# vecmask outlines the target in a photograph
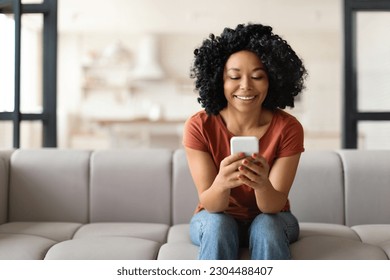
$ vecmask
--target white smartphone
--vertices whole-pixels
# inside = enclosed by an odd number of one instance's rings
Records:
[[[257,137],[253,136],[235,136],[231,138],[230,142],[231,154],[239,153],[241,152],[245,153],[246,156],[250,156],[254,153],[258,153],[259,151],[259,140]]]

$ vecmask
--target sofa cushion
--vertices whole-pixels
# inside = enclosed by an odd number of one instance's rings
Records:
[[[169,226],[165,224],[139,223],[93,223],[82,226],[75,234],[74,239],[95,237],[112,236],[112,237],[116,236],[140,238],[155,241],[161,243],[165,243],[167,239],[167,235]]]
[[[182,242],[190,243],[192,242],[190,238],[190,224],[177,224],[179,225],[174,225],[169,229],[167,241],[169,243],[184,243]]]
[[[91,208],[90,210],[91,222],[138,222],[171,224],[170,206],[171,202],[171,160],[172,156],[170,151],[161,149],[138,149],[136,150],[113,150],[97,151],[93,153],[91,160]]]
[[[346,238],[330,236],[322,236],[311,236],[303,238],[292,244],[290,247],[293,259],[302,260],[385,260],[387,257],[383,250],[379,247]]]
[[[350,239],[358,241],[360,241],[360,239],[356,232],[347,226],[335,224],[317,223],[300,223],[300,231],[299,238],[301,239],[310,236],[316,236],[323,235],[328,236],[341,237]]]
[[[386,224],[371,224],[367,225],[361,225],[353,226],[352,228],[359,236],[364,243],[372,244],[377,246],[381,248],[386,253],[388,258],[390,259],[390,225]]]
[[[0,150],[0,224],[4,223],[7,221],[8,211],[8,205],[9,173],[9,166],[10,158],[14,150]]]
[[[176,225],[176,224],[189,223],[192,216],[198,203],[198,196],[197,191],[191,176],[188,165],[185,152],[182,148],[174,152],[173,157],[172,200],[173,198],[172,205],[173,224]]]
[[[390,225],[381,224],[377,224],[373,225],[369,224],[371,225],[361,225],[353,226],[352,228],[359,236],[363,242],[376,245],[380,245],[387,242],[390,242]]]
[[[339,152],[343,161],[345,176],[345,196],[346,206],[345,210],[346,220],[346,225],[351,226],[365,224],[390,224],[390,151],[377,151],[372,150],[368,151],[358,150],[344,150]]]
[[[0,233],[0,260],[42,260],[47,252],[56,242],[50,239],[44,238],[39,236],[19,234],[14,234]]]
[[[311,151],[302,153],[295,180],[289,195],[292,211],[300,222],[330,223],[339,224],[344,224],[344,205],[343,170],[340,158],[337,153],[330,151]]]
[[[161,245],[157,242],[143,239],[128,237],[93,237],[89,238],[83,238],[61,242],[52,247],[47,253],[45,259],[48,260],[152,260],[157,258],[158,251]]]
[[[160,248],[158,256],[158,260],[197,260],[199,252],[199,247],[191,243],[185,242],[173,242],[171,243],[166,243]],[[240,248],[239,253],[238,259],[242,260],[246,260],[250,259],[249,252],[248,248]]]
[[[5,223],[7,218],[8,200],[8,171],[7,166],[5,160],[0,155],[0,224]]]
[[[90,153],[86,151],[51,149],[41,149],[37,150],[18,150],[13,153],[11,159],[9,202],[9,221],[53,221],[83,223],[88,221],[88,205],[89,157]]]
[[[308,260],[338,260],[347,259],[352,260],[387,259],[386,255],[382,249],[378,247],[347,238],[332,236],[316,235],[302,238],[296,242],[290,245],[291,253],[293,259]],[[180,259],[192,260],[197,258],[199,248],[191,243],[192,242],[181,241],[177,238],[173,238],[177,242],[168,242],[161,247],[158,257],[159,260]],[[241,249],[240,254],[240,259],[248,259],[248,249]],[[183,230],[182,227],[179,231]],[[390,245],[388,248],[385,249],[390,249]]]
[[[382,248],[387,255],[387,258],[390,259],[390,241],[385,242],[381,243],[380,247]]]
[[[167,241],[168,245],[166,244],[161,248],[161,252],[159,254],[159,259],[173,259],[183,257],[186,259],[196,259],[198,250],[194,254],[192,247],[194,246],[198,249],[198,247],[192,244],[189,234],[189,224],[178,224],[180,225],[175,225],[170,228]],[[348,227],[342,225],[319,223],[300,223],[300,239],[313,236],[322,236],[339,237],[354,240],[360,242],[360,239],[356,232]],[[240,258],[244,259],[248,258],[248,251],[242,248]],[[189,250],[189,252],[175,251],[178,250]]]
[[[45,238],[50,239],[57,242],[66,240],[71,239],[81,224],[75,223],[48,222],[13,222],[0,225],[0,233],[17,234],[30,235],[39,236]]]
[[[199,247],[192,244],[189,233],[190,224],[178,224],[171,227],[168,234],[167,244],[164,244],[160,250],[158,259],[197,259],[198,255]],[[245,260],[249,259],[249,252],[248,248],[240,248],[239,255],[239,259]]]
[[[159,251],[158,255],[158,259],[161,260],[196,260],[198,256],[199,252],[199,247],[187,242],[176,242],[172,243],[167,243],[162,246]]]

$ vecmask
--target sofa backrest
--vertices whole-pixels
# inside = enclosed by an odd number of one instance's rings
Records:
[[[199,199],[190,174],[184,150],[171,151],[163,149],[87,151],[52,149],[0,151],[0,223],[18,221],[106,222],[155,222],[169,224],[189,223]],[[307,151],[302,154],[296,177],[289,196],[293,213],[297,216],[300,222],[312,222],[346,224],[350,226],[361,224],[390,223],[390,151],[340,150],[342,151]]]
[[[344,224],[343,172],[340,158],[337,153],[330,151],[310,151],[302,154],[295,181],[290,193],[291,208],[293,212],[301,222],[315,222]],[[184,150],[177,150],[173,156],[173,224],[189,223],[198,201],[196,189],[191,177]]]
[[[12,154],[10,163],[11,165],[9,187],[9,221],[49,221],[78,222],[83,223],[88,221],[88,194],[89,172],[89,162],[90,152],[73,150],[49,149],[40,149],[38,150],[17,150]]]
[[[198,202],[198,196],[195,185],[192,179],[189,169],[187,161],[185,152],[182,148],[174,152],[173,156],[173,160],[172,195],[172,200],[173,224],[189,223],[190,220],[194,212]]]
[[[332,151],[305,151],[301,156],[300,162],[294,182],[289,195],[292,211],[296,216],[300,222],[312,222],[327,223],[344,224],[345,220],[344,213],[344,203],[343,170],[342,163],[338,154]]]
[[[346,224],[350,226],[362,224],[390,224],[390,150],[383,151],[343,150],[339,152],[343,163],[345,174],[345,192],[346,196],[345,203]]]
[[[149,222],[171,224],[171,179],[172,153],[170,150],[158,149],[129,149],[127,150],[106,150],[96,151],[92,154],[91,161],[90,206],[90,222]]]
[[[9,175],[9,163],[11,155],[13,151],[9,150],[0,150],[0,224],[1,224],[7,221],[8,207],[8,195]]]

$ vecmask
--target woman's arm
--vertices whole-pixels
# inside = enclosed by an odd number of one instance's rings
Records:
[[[242,166],[239,167],[240,173],[239,177],[243,184],[245,184],[251,187],[255,190],[255,194],[258,207],[263,213],[277,213],[281,211],[287,202],[289,192],[293,183],[301,154],[280,158],[275,161],[271,170],[269,170],[268,164],[264,158],[254,154],[253,157],[257,162],[253,162],[249,160],[245,159],[241,161]]]
[[[209,153],[188,148],[185,148],[190,171],[198,192],[200,202],[207,211],[212,212],[222,212],[228,207],[229,203],[230,190],[235,187],[239,186],[243,183],[238,178],[239,173],[238,168],[241,164],[241,160],[244,158],[244,154],[237,154],[226,157],[220,164],[220,168],[218,171]]]

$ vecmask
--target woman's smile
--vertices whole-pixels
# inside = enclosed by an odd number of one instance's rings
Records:
[[[233,97],[243,101],[250,101],[254,100],[257,96],[252,95],[252,96],[237,95],[233,95]]]

